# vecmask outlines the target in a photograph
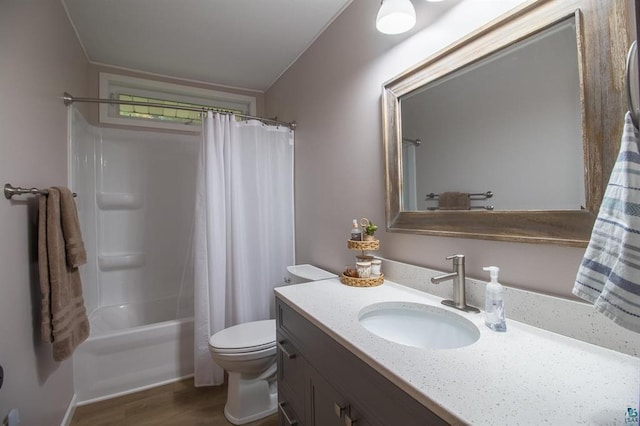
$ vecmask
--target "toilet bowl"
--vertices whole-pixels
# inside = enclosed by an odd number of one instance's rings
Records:
[[[214,361],[228,372],[228,395],[224,410],[225,417],[233,424],[240,425],[268,416],[276,412],[277,404],[276,363],[276,329],[275,320],[266,320],[245,323],[227,328],[213,335],[209,341],[209,348]]]
[[[228,373],[228,391],[224,412],[226,419],[237,426],[274,414],[277,410],[276,355],[276,320],[264,320],[244,323],[227,328],[216,333],[209,339],[209,347],[213,360]],[[287,268],[289,275],[285,279],[286,284],[312,281],[336,277],[336,275],[310,265],[295,265]]]

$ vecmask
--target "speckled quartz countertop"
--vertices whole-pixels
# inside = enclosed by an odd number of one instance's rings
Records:
[[[465,313],[441,305],[438,297],[388,281],[379,287],[359,288],[342,285],[338,279],[327,280],[276,288],[276,294],[294,309],[425,406],[450,423],[466,423],[476,425],[571,425],[578,424],[609,425],[624,424],[627,407],[638,408],[640,396],[640,359],[507,319],[507,333],[493,332],[484,325],[484,314]],[[388,341],[365,330],[358,321],[358,312],[370,304],[389,301],[416,302],[440,307],[459,314],[473,322],[481,332],[479,340],[472,345],[458,349],[434,350],[409,347]]]

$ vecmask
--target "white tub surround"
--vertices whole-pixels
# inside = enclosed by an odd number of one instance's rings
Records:
[[[465,313],[440,305],[441,298],[388,281],[379,287],[361,288],[345,286],[336,279],[278,288],[275,293],[299,313],[437,415],[449,422],[479,425],[524,424],[624,424],[627,407],[638,408],[640,359],[524,324],[507,318],[507,333],[496,333],[485,327],[483,314]],[[474,323],[481,332],[477,343],[459,349],[429,350],[400,345],[381,338],[365,330],[358,321],[358,313],[368,305],[390,301],[423,303],[449,309]]]
[[[74,355],[74,383],[79,405],[108,398],[177,380],[193,373],[193,294],[192,259],[189,251],[195,195],[193,190],[198,144],[198,136],[91,126],[74,106],[71,110],[71,121],[69,147],[70,185],[79,195],[76,199],[88,261],[81,269],[84,296],[91,325],[90,338],[80,346]]]

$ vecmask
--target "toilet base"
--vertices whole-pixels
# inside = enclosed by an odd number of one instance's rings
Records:
[[[268,416],[277,412],[277,388],[275,380],[275,374],[266,380],[244,379],[240,373],[229,372],[228,393],[227,400],[224,410],[224,414],[228,421],[235,425],[242,425]]]

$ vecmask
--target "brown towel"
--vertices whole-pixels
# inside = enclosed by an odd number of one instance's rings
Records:
[[[445,192],[439,194],[438,199],[438,206],[440,210],[470,210],[470,202],[469,193],[455,192]]]
[[[82,288],[78,266],[86,262],[86,254],[83,244],[74,200],[70,191],[66,188],[49,188],[49,196],[39,196],[38,247],[39,274],[40,278],[42,323],[41,324],[42,340],[53,343],[53,358],[57,361],[61,361],[71,356],[74,349],[89,336],[89,324],[82,294]]]
[[[67,264],[71,267],[77,267],[86,263],[86,253],[83,242],[80,228],[78,215],[74,198],[72,193],[68,188],[60,187],[53,187],[59,191],[60,197],[60,208],[62,231],[64,238]]]

